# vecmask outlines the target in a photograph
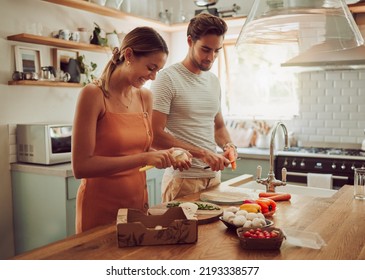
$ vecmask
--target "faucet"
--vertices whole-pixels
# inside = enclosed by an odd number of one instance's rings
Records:
[[[256,182],[262,184],[266,186],[266,192],[275,192],[275,188],[278,186],[282,186],[286,185],[286,168],[282,168],[282,181],[278,180],[275,178],[274,169],[274,141],[277,129],[281,127],[284,133],[285,141],[285,145],[284,150],[288,148],[288,134],[286,126],[282,122],[278,122],[275,126],[271,134],[270,145],[270,169],[268,175],[268,177],[264,179],[261,179],[262,167],[259,165],[257,168],[257,177]]]

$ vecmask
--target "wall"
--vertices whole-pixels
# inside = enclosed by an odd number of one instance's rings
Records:
[[[361,144],[364,138],[365,120],[365,70],[347,70],[345,71],[329,71],[301,73],[300,78],[299,98],[300,106],[300,115],[291,121],[285,121],[301,143],[307,142],[348,143],[357,144]]]

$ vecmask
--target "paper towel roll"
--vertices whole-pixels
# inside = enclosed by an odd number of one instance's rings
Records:
[[[308,173],[307,176],[307,186],[310,187],[321,188],[328,189],[332,189],[333,185],[333,181],[332,174],[324,174],[312,173]]]

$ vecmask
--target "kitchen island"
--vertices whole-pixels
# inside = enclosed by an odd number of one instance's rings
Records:
[[[327,245],[318,250],[295,246],[284,241],[280,250],[269,251],[265,250],[244,250],[240,247],[238,238],[235,231],[230,231],[222,222],[218,220],[208,224],[199,225],[197,243],[191,244],[128,247],[118,248],[116,228],[115,224],[99,227],[81,234],[71,236],[65,239],[31,251],[15,256],[15,260],[33,259],[38,260],[44,259],[61,260],[83,260],[87,259],[106,260],[191,260],[234,260],[238,259],[261,260],[269,260],[273,259],[280,260],[365,260],[365,201],[353,200],[353,186],[347,184],[331,197],[323,198],[292,194],[291,201],[279,202],[276,214],[271,218],[275,226],[281,228],[293,228],[305,231],[316,232],[323,238]],[[192,201],[199,200],[200,194],[185,196],[181,201]],[[227,188],[234,188],[222,184],[218,189],[223,191]],[[248,193],[246,189],[239,187],[234,191]],[[248,194],[257,195],[254,191],[250,190]]]

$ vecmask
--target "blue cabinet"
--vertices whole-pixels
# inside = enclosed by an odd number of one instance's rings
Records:
[[[257,166],[261,164],[262,170],[262,177],[267,177],[267,175],[269,171],[269,159],[252,159],[245,157],[238,161],[237,162],[237,167],[235,171],[233,171],[229,168],[226,168],[226,169],[222,171],[222,176],[221,174],[222,181],[225,181],[236,177],[244,174],[248,174],[253,175],[255,179],[256,178],[257,170]]]
[[[149,205],[151,206],[162,203],[161,202],[161,184],[164,171],[164,169],[160,169],[154,168],[147,171],[147,184],[149,199]]]
[[[15,253],[18,254],[47,244],[64,238],[75,233],[75,210],[76,194],[80,180],[75,180],[74,177],[65,177],[22,172],[12,171],[13,206],[14,224]]]
[[[30,171],[20,171],[15,168],[11,171],[12,177],[13,202],[15,253],[18,254],[50,243],[67,237],[75,233],[76,196],[80,181],[72,176],[66,175],[72,173],[69,169],[59,174],[53,170],[57,167],[42,167],[38,168],[29,167]],[[161,181],[164,170],[155,169],[147,170],[147,186],[149,194],[149,202],[150,206],[161,203]]]

